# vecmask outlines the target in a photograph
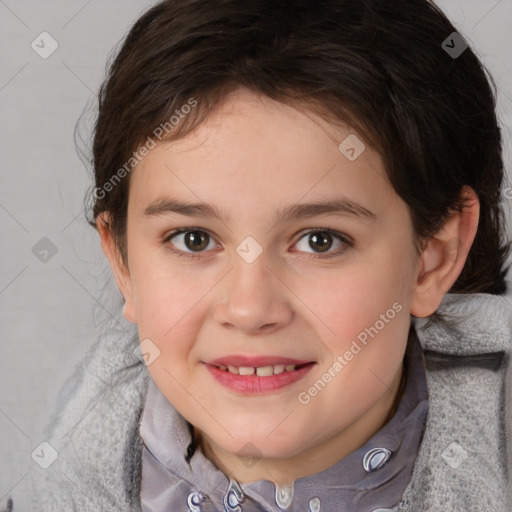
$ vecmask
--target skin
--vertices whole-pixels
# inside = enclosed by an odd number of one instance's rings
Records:
[[[388,182],[381,156],[369,146],[353,163],[337,147],[353,130],[341,124],[337,127],[308,112],[303,112],[241,88],[230,95],[194,132],[179,140],[158,145],[132,170],[128,207],[127,230],[128,265],[123,264],[108,224],[108,211],[97,218],[103,248],[125,300],[124,314],[127,320],[137,324],[141,341],[148,338],[160,349],[160,355],[147,369],[163,394],[194,427],[196,438],[209,458],[226,473],[242,483],[264,479],[286,485],[300,477],[322,471],[364,444],[390,419],[397,402],[411,315],[424,318],[434,312],[461,272],[478,225],[479,205],[473,189],[463,188],[470,204],[462,213],[453,215],[420,253],[415,249],[409,210]],[[202,362],[230,354],[287,356],[317,362],[307,376],[286,388],[252,396],[225,388],[212,377]],[[308,390],[365,329],[373,325],[397,302],[403,309],[305,406],[297,400],[298,393]],[[337,198],[352,200],[375,214],[375,220],[349,215],[321,215],[304,219],[272,220],[276,207]],[[221,221],[212,217],[188,217],[174,213],[143,214],[148,205],[171,196],[186,202],[203,202],[217,206],[225,215]],[[206,243],[198,253],[182,234],[168,240],[174,229],[203,230]],[[250,235],[264,251],[250,264],[235,250]],[[326,252],[305,231],[313,228],[334,231]],[[352,246],[338,240],[336,231],[351,238]],[[191,259],[173,254],[171,248],[196,257]],[[257,464],[248,464],[244,457],[257,457]]]

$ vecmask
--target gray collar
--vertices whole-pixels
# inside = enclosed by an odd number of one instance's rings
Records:
[[[278,489],[271,481],[263,480],[242,484],[230,479],[206,458],[200,449],[194,449],[190,425],[172,406],[151,379],[149,386],[139,432],[144,442],[143,453],[141,498],[143,512],[154,512],[164,510],[199,512],[222,510],[228,512],[281,511],[319,512],[344,509],[372,512],[389,509],[398,503],[411,478],[415,462],[423,435],[428,411],[428,396],[423,354],[415,329],[411,327],[405,360],[406,384],[398,408],[391,420],[364,445],[324,471],[297,479],[292,488]]]

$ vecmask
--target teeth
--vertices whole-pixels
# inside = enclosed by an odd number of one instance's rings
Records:
[[[233,365],[228,365],[228,371],[235,374],[239,374],[239,370],[238,367],[232,366]]]
[[[256,368],[256,374],[259,376],[269,376],[273,374],[273,367],[271,366],[266,366],[264,367],[260,367]]]
[[[238,367],[230,365],[220,365],[218,366],[221,370],[228,371],[234,374],[245,375],[249,375],[268,376],[280,374],[286,371],[291,371],[295,370],[296,365],[292,364],[288,365],[279,364],[271,366],[272,365],[261,367]]]
[[[279,364],[281,365],[274,365],[273,369],[273,373],[275,374],[279,374],[285,371],[285,365]]]

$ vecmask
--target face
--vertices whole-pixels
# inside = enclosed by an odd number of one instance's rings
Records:
[[[158,349],[159,355],[147,368],[160,390],[201,436],[210,454],[228,468],[237,455],[261,457],[253,478],[269,478],[273,467],[292,474],[295,462],[308,453],[306,473],[317,471],[339,460],[344,451],[358,448],[381,427],[396,397],[410,322],[411,300],[420,267],[408,209],[389,184],[380,155],[367,145],[363,151],[363,135],[242,89],[235,92],[196,131],[181,140],[158,145],[132,170],[127,221],[128,267],[122,281],[126,319],[138,324],[140,338]]]

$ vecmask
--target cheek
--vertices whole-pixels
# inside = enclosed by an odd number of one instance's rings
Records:
[[[206,313],[207,301],[201,300],[210,287],[204,285],[204,280],[192,280],[178,271],[167,274],[155,272],[142,277],[138,287],[138,331],[141,340],[150,339],[157,347],[159,355],[147,368],[157,385],[178,410],[182,411],[190,407],[190,396],[188,390],[192,390],[197,371],[197,357],[194,347]],[[200,390],[194,390],[194,395],[199,401],[203,400]],[[201,281],[204,286],[198,286]]]
[[[301,287],[297,294],[307,298],[306,303],[312,311],[311,318],[316,324],[327,352],[321,363],[320,374],[326,372],[337,376],[317,400],[315,407],[328,407],[332,400],[342,405],[339,421],[345,421],[344,413],[349,410],[357,414],[369,407],[384,393],[394,378],[403,358],[410,323],[409,306],[407,302],[410,270],[406,263],[395,258],[391,251],[387,255],[383,250],[378,257],[374,256],[374,263],[360,262],[337,272],[316,273],[314,280],[308,280],[310,287]],[[338,367],[332,367],[337,360]]]
[[[138,326],[140,335],[158,340],[164,350],[171,348],[179,350],[187,345],[189,339],[193,339],[195,331],[199,329],[201,324],[198,318],[204,313],[203,307],[207,301],[202,300],[211,286],[205,278],[198,275],[193,275],[186,269],[176,270],[167,266],[148,262],[140,265],[135,282],[134,292],[138,317]]]
[[[393,257],[386,259],[381,256],[373,264],[363,263],[322,273],[318,272],[307,281],[303,276],[293,285],[299,297],[304,297],[304,302],[321,322],[319,323],[322,335],[332,349],[341,350],[367,328],[371,327],[379,320],[381,315],[389,311],[388,317],[407,316],[407,314],[394,315],[399,306],[392,307],[397,303],[402,307],[403,311],[407,310],[408,282],[407,274],[408,270],[393,263]],[[388,331],[394,320],[385,326]]]

